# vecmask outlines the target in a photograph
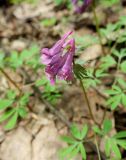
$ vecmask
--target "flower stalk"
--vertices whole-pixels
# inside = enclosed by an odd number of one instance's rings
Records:
[[[98,160],[102,160],[101,157],[99,148],[98,143],[95,135],[95,142],[97,150],[98,158]]]
[[[81,81],[80,79],[80,83],[83,90],[85,100],[86,100],[87,105],[89,112],[90,115],[92,120],[93,120],[93,122],[99,126],[99,122],[98,124],[97,121],[96,121],[92,112],[92,111],[88,98],[85,87],[84,87],[82,79]]]

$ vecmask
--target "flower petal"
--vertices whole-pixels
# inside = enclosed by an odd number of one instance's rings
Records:
[[[78,13],[83,13],[90,4],[92,1],[93,0],[83,0],[83,2],[81,6],[79,4],[79,0],[72,0],[72,4],[73,3],[75,7],[75,11]]]
[[[73,78],[73,63],[72,65],[73,60],[73,56],[75,52],[75,43],[74,39],[71,39],[69,42],[69,43],[71,47],[66,54],[67,56],[66,60],[64,64],[57,74],[60,79],[65,79],[63,80],[71,81]]]
[[[66,38],[73,32],[71,31],[70,31],[64,35],[61,39],[61,40],[58,41],[49,51],[51,56],[52,56],[59,53],[60,52],[62,52],[63,48],[63,43],[64,45]]]

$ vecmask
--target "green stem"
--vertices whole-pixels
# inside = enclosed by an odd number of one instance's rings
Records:
[[[116,41],[112,47],[110,48],[109,52],[111,55],[111,53],[116,47],[118,43],[118,40],[116,40]]]
[[[118,43],[118,41],[120,37],[121,35],[122,37],[121,33],[120,35],[116,40],[114,44],[110,49],[109,53],[113,52],[111,51],[115,49]],[[120,27],[118,30],[120,30],[122,28]],[[126,30],[126,27],[123,29]]]
[[[120,68],[120,64],[122,59],[122,56],[120,56],[118,60],[117,67],[117,72]]]
[[[95,5],[94,3],[92,8],[93,8],[94,19],[96,24],[95,23],[96,27],[96,30],[98,34],[99,40],[102,50],[103,55],[106,55],[104,47],[103,48],[102,37],[100,31],[98,18],[95,10]]]
[[[95,135],[95,142],[97,150],[98,158],[100,160],[101,160],[101,157],[99,148],[96,137]]]
[[[117,72],[119,70],[121,61],[122,59],[122,57],[120,56],[117,63]],[[114,86],[116,84],[117,80],[116,76],[113,83]]]
[[[88,107],[89,113],[91,117],[92,121],[93,120],[95,124],[99,125],[96,121],[93,115],[91,107],[87,96],[85,86],[84,88],[83,82],[84,81],[80,80],[81,87],[82,87],[85,99]]]

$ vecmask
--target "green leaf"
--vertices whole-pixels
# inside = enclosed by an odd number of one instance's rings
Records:
[[[20,54],[20,58],[23,62],[24,61],[30,60],[34,58],[35,55],[36,57],[36,53],[37,55],[39,51],[39,47],[37,45],[33,44],[32,44],[30,48],[23,50]]]
[[[16,111],[9,120],[7,124],[6,124],[4,128],[7,130],[10,130],[14,128],[16,124],[18,116],[18,113]]]
[[[126,150],[126,140],[116,140],[116,143],[124,149]]]
[[[119,51],[114,49],[112,53],[114,55],[119,58],[120,56],[120,52]]]
[[[121,58],[126,57],[126,48],[122,48],[121,51],[121,56],[120,54]],[[124,31],[123,35],[125,36],[126,39],[126,33]]]
[[[71,127],[71,132],[74,137],[78,139],[81,139],[81,133],[77,125],[73,124]]]
[[[118,23],[125,26],[126,24],[126,16],[122,16],[119,18],[119,22]]]
[[[86,152],[84,147],[82,143],[80,143],[79,146],[81,155],[83,159],[84,160],[86,160]]]
[[[12,106],[10,105],[14,102],[11,100],[5,99],[1,100],[3,99],[0,99],[0,109],[5,109],[10,106]]]
[[[49,82],[45,87],[45,92],[48,92],[46,93],[51,92],[56,92],[57,91],[56,86],[52,85],[51,86]]]
[[[101,59],[102,63],[100,67],[100,68],[105,70],[109,68],[110,67],[111,67],[116,64],[116,62],[114,58],[110,55],[108,55],[106,56]]]
[[[121,95],[117,95],[119,96],[116,96],[112,99],[114,100],[112,104],[111,103],[111,108],[112,110],[116,109],[116,108],[120,103],[121,99]]]
[[[116,109],[118,105],[119,105],[121,101],[122,95],[115,95],[117,96],[110,97],[107,102],[107,105],[110,105],[112,110]]]
[[[108,158],[110,156],[111,148],[111,140],[109,138],[105,140],[105,152]]]
[[[105,135],[106,133],[107,135],[108,131],[109,133],[112,128],[112,124],[111,120],[107,119],[106,119],[103,124],[103,131]]]
[[[28,103],[29,99],[29,95],[30,94],[26,93],[20,98],[19,102],[20,106],[24,106]]]
[[[82,54],[82,51],[86,49],[88,47],[94,44],[99,43],[98,37],[91,35],[87,34],[87,35],[82,36],[84,37],[76,35],[75,36],[76,42],[79,47],[79,49],[77,48],[78,49],[77,51],[77,55],[78,53],[78,50],[80,51],[81,51]]]
[[[122,94],[122,103],[124,106],[125,108],[126,106],[126,95],[124,94]]]
[[[38,45],[34,44],[32,44],[30,48],[30,52],[33,57],[34,53],[36,55],[37,54],[38,56],[39,49],[40,49]]]
[[[113,90],[105,90],[105,94],[106,93],[110,95],[115,95],[121,93],[119,91],[115,90],[111,89]]]
[[[48,83],[48,81],[46,77],[43,78],[38,80],[37,80],[35,84],[37,85],[35,86],[40,86],[44,85]]]
[[[119,36],[117,41],[118,43],[122,43],[126,41],[126,33],[124,32],[123,34]]]
[[[119,86],[115,85],[113,85],[112,88],[113,89],[119,92],[120,94],[122,92],[121,88]]]
[[[126,88],[126,83],[123,79],[119,78],[117,80],[120,85],[124,88]]]
[[[15,51],[14,50],[11,54],[11,57],[9,57],[9,62],[10,66],[14,68],[15,69],[19,67],[23,64],[23,62],[19,57],[19,53]]]
[[[7,93],[7,95],[6,95],[9,100],[14,100],[16,97],[16,92],[13,90],[8,90]]]
[[[82,127],[81,136],[82,141],[83,140],[87,134],[88,130],[88,126],[86,125],[84,125],[83,129]]]
[[[69,144],[74,144],[76,142],[75,139],[74,139],[71,137],[66,136],[62,136],[61,138],[63,141],[68,143]]]
[[[41,21],[41,24],[45,27],[51,27],[55,25],[57,21],[55,17],[53,17],[51,18],[45,19]]]
[[[119,86],[115,85],[111,87],[113,88],[109,90],[104,91],[108,94],[111,95],[121,94],[122,92],[121,88]]]
[[[6,120],[10,117],[12,116],[12,114],[16,111],[13,109],[8,111],[7,111],[0,116],[0,122],[2,122]]]
[[[26,2],[27,3],[36,5],[38,1],[39,0],[9,0],[9,3],[14,4],[21,4],[22,2]]]
[[[101,33],[104,37],[106,37],[107,40],[115,40],[115,37],[113,35],[117,29],[118,26],[117,24],[110,24],[110,23],[107,26],[106,28],[100,29]],[[104,0],[102,0],[102,4],[104,2]],[[110,0],[109,0],[110,3]],[[106,1],[106,0],[105,0]]]
[[[125,74],[126,72],[126,61],[125,61],[121,63],[121,72],[122,70]]]
[[[96,87],[97,83],[96,80],[88,78],[83,80],[83,84],[85,85],[86,89],[87,89],[92,86],[95,87]]]
[[[103,135],[102,132],[96,124],[94,127],[93,125],[93,131],[98,134],[101,135]]]
[[[121,154],[116,142],[116,140],[112,139],[111,140],[111,145],[113,153],[117,156],[115,157],[120,159],[118,160],[121,160]]]
[[[96,78],[101,78],[107,76],[108,74],[103,72],[103,70],[99,69],[95,71],[97,72],[95,74]]]
[[[78,79],[84,79],[86,75],[86,69],[79,64],[74,64],[74,69],[73,67],[74,73]]]
[[[96,84],[101,84],[101,80],[95,78],[94,80]]]
[[[63,0],[54,0],[57,6],[58,4],[58,6],[61,5],[63,2]]]
[[[25,118],[27,115],[27,111],[25,107],[19,107],[17,110],[18,113],[20,117]]]
[[[31,52],[28,51],[30,50],[24,49],[20,54],[20,59],[23,61],[27,59],[31,56]]]
[[[126,138],[126,131],[122,131],[120,132],[119,132],[112,137],[115,138],[117,139],[118,138]]]
[[[79,152],[79,144],[77,147],[73,149],[73,150],[68,157],[70,159],[68,160],[72,160],[75,156],[76,157]]]
[[[75,148],[76,148],[77,144],[73,144],[75,145],[72,145],[66,148],[64,148],[60,150],[59,155],[62,159],[67,158],[67,155],[68,157]]]

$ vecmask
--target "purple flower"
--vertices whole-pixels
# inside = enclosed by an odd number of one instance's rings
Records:
[[[75,51],[75,40],[73,39],[72,38],[69,42],[70,47],[66,54],[67,57],[65,62],[61,69],[59,70],[58,74],[57,74],[60,79],[65,79],[67,81],[71,81],[73,78],[73,66],[72,61],[73,63],[73,58]]]
[[[74,39],[71,39],[67,41],[66,40],[68,37],[72,32],[69,32],[65,34],[51,49],[45,48],[41,50],[41,62],[46,65],[45,71],[47,75],[50,80],[51,84],[54,84],[55,82],[56,77],[60,78],[58,79],[63,79],[67,81],[71,81],[73,78],[73,63],[72,65],[73,60],[73,56],[75,52],[75,43]]]
[[[79,13],[83,13],[90,4],[92,1],[93,0],[72,0],[73,5],[74,4],[76,12]]]
[[[65,41],[67,38],[72,32],[71,31],[67,33],[61,38],[62,39],[58,41],[51,49],[45,48],[42,49],[41,52],[42,53],[41,58],[42,63],[47,65],[48,64],[52,61],[56,61],[55,60],[59,59],[60,54],[58,54],[63,52],[63,46],[65,42]]]

